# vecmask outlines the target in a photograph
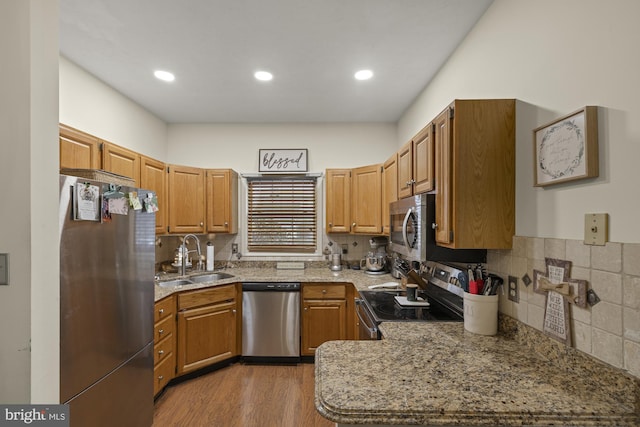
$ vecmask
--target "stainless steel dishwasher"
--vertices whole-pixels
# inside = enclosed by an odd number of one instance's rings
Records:
[[[300,360],[300,283],[292,282],[271,283],[267,282],[245,282],[242,286],[242,357],[244,361],[251,362],[279,363],[284,362],[294,363]]]

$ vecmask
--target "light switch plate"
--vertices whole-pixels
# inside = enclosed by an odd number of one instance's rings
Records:
[[[601,246],[605,245],[608,240],[608,214],[603,213],[594,214],[585,214],[584,237],[584,243],[590,245],[597,245]]]
[[[9,269],[8,260],[8,254],[4,253],[0,255],[0,285],[8,285],[9,283],[9,276],[8,267]]]

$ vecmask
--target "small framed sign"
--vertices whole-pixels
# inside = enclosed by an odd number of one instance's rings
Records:
[[[308,165],[307,161],[308,151],[307,149],[259,149],[259,172],[274,173],[293,173],[308,172]]]
[[[599,175],[597,106],[587,106],[579,110],[533,130],[534,138],[534,186],[540,187],[558,183],[586,178],[596,177]]]

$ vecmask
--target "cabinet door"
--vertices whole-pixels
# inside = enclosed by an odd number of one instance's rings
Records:
[[[329,233],[347,233],[351,231],[351,169],[326,169],[326,231]]]
[[[342,300],[303,300],[302,327],[302,347],[301,351],[302,355],[314,355],[317,347],[326,341],[347,339],[347,315],[346,302],[343,298]]]
[[[388,235],[390,232],[390,203],[398,200],[398,162],[397,160],[398,156],[396,152],[383,164],[382,181],[383,179],[382,210],[382,233]]]
[[[135,152],[105,141],[103,141],[102,160],[102,165],[104,170],[110,172],[131,178],[135,180],[135,185],[140,187],[140,155]]]
[[[381,185],[382,165],[378,164],[354,169],[352,171],[352,208],[351,206],[352,218],[351,233],[378,234],[382,232],[381,210],[382,201],[381,192]]]
[[[436,192],[435,221],[434,225],[435,229],[435,239],[437,243],[448,244],[453,241],[452,218],[452,203],[453,199],[452,174],[452,134],[451,130],[452,124],[452,109],[448,108],[434,119],[435,131],[434,137],[435,145],[435,155],[436,171],[435,176]]]
[[[168,175],[169,222],[169,233],[204,233],[205,228],[204,224],[205,216],[204,170],[185,166],[170,165]]]
[[[434,158],[433,135],[433,124],[429,123],[412,141],[413,151],[413,194],[420,194],[434,190]]]
[[[410,142],[405,143],[398,152],[398,196],[400,199],[411,196],[413,193],[413,146],[411,140]]]
[[[237,312],[235,300],[178,312],[178,374],[186,373],[228,359],[237,355],[236,336]]]
[[[229,169],[221,170],[206,170],[206,217],[207,231],[214,233],[228,233],[233,234],[237,233],[237,173]]]
[[[99,145],[99,140],[95,137],[60,123],[59,130],[59,155],[60,169],[68,168],[75,169],[101,169],[101,163]]]
[[[162,162],[143,156],[141,156],[140,163],[140,187],[155,192],[157,198],[159,210],[155,213],[156,217],[156,234],[161,234],[166,233],[167,224],[166,220],[168,207],[166,197],[166,180],[167,176],[166,169],[166,165]]]

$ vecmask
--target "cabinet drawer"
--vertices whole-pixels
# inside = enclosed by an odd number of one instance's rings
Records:
[[[302,294],[303,299],[342,299],[346,298],[346,285],[342,284],[331,284],[320,284],[306,285],[303,287]]]
[[[175,313],[175,304],[174,297],[170,296],[155,303],[154,318],[154,324],[165,318],[171,316]]]
[[[154,396],[158,394],[167,384],[174,376],[175,372],[175,355],[172,351],[172,353],[160,362],[154,369]]]
[[[236,298],[236,289],[235,285],[227,285],[225,286],[214,287],[202,290],[182,293],[178,297],[178,310],[182,310],[220,302],[228,300],[232,300]]]
[[[154,343],[154,366],[156,365],[164,359],[172,355],[173,355],[175,343],[174,335],[170,334],[158,343]]]
[[[154,342],[158,344],[161,340],[175,332],[175,319],[172,315],[171,317],[167,317],[155,324],[154,329]]]

